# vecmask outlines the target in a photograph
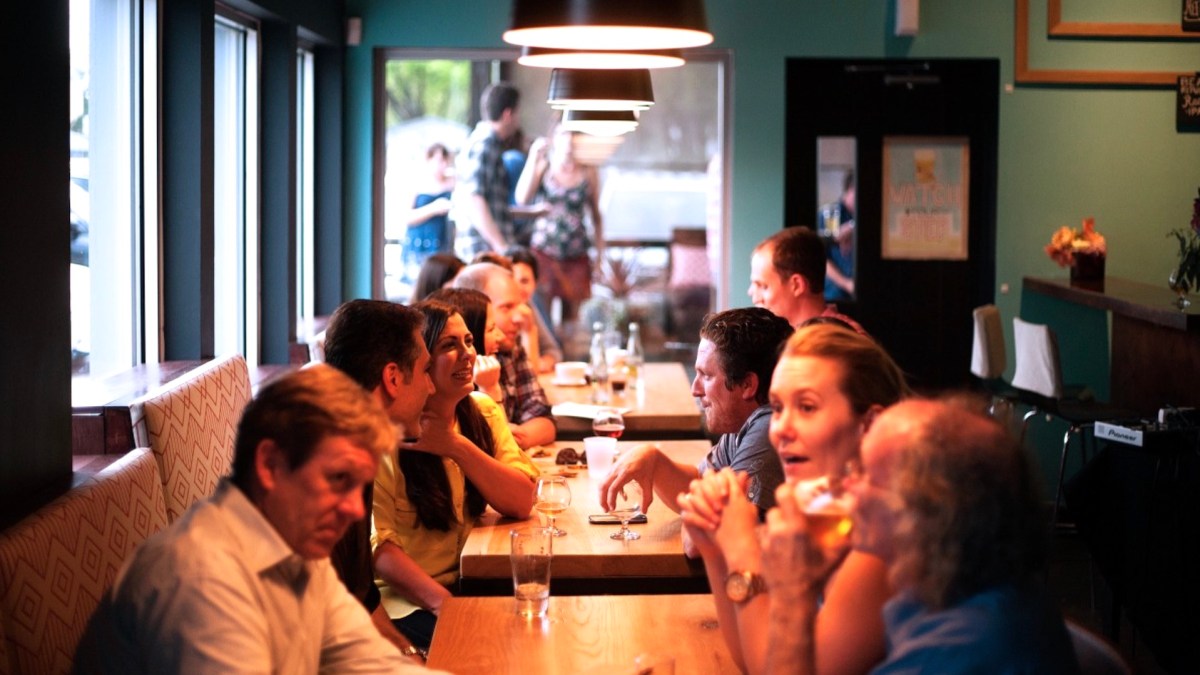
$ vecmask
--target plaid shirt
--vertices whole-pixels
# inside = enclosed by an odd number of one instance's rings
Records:
[[[516,243],[514,225],[509,207],[510,179],[502,161],[503,141],[493,130],[488,122],[479,122],[469,139],[466,152],[461,154],[456,169],[457,177],[456,195],[463,204],[469,196],[478,195],[483,197],[495,222],[507,243]],[[465,242],[458,243],[458,254],[466,260],[481,252],[491,250],[491,245],[481,236],[473,222],[466,229]]]
[[[521,424],[538,417],[546,417],[554,421],[549,402],[523,349],[518,346],[511,352],[502,351],[496,354],[501,367],[500,383],[504,391],[504,410],[510,422],[514,424]]]

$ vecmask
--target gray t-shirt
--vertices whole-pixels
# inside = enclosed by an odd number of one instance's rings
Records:
[[[775,505],[775,490],[784,480],[781,462],[768,437],[771,410],[765,404],[753,412],[738,432],[721,436],[708,455],[696,466],[702,475],[709,470],[719,470],[726,467],[749,474],[750,478],[747,495],[750,501],[760,508],[760,516]]]

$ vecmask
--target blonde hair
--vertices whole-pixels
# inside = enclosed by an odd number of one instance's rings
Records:
[[[910,392],[903,373],[887,352],[869,338],[849,329],[828,323],[802,326],[788,339],[782,351],[781,358],[809,356],[823,358],[838,362],[842,367],[839,388],[849,401],[856,414],[863,415],[874,406],[889,406],[908,396]]]
[[[232,476],[234,483],[249,494],[257,484],[254,469],[255,450],[261,441],[269,439],[282,449],[290,471],[306,463],[320,442],[330,436],[345,437],[356,446],[378,457],[395,449],[399,441],[399,432],[379,403],[351,378],[328,364],[316,364],[284,376],[262,389],[246,408],[239,423],[234,455]]]

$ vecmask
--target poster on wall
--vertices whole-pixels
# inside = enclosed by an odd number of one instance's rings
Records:
[[[969,140],[966,136],[927,137],[893,136],[883,138],[883,210],[882,259],[939,260],[967,260],[968,250]]]

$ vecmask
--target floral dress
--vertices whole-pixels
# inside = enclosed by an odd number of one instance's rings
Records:
[[[584,211],[590,183],[585,179],[574,187],[564,188],[558,186],[551,175],[546,175],[539,193],[550,210],[536,222],[531,243],[533,248],[552,258],[563,260],[586,258],[592,242],[584,221]]]

